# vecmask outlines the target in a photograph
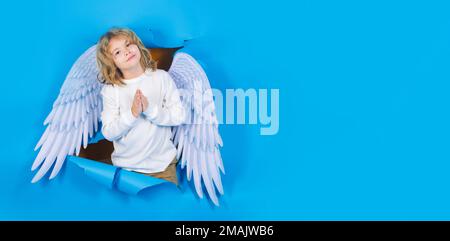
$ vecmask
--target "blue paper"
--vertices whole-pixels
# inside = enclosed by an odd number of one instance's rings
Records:
[[[151,29],[150,31],[149,40],[147,44],[147,47],[154,48],[173,48],[180,47],[184,46],[184,42],[189,39],[186,39],[180,36],[178,36],[172,33],[156,29]]]
[[[167,182],[166,180],[145,175],[134,172],[129,171],[110,165],[96,161],[80,157],[74,156],[68,156],[66,160],[73,163],[85,170],[85,174],[99,183],[110,188],[115,188],[126,193],[135,195],[144,189],[152,186]]]
[[[121,169],[118,175],[116,188],[126,193],[135,195],[137,194],[144,189],[152,186],[167,182],[166,180],[145,175]]]
[[[117,167],[88,159],[75,156],[68,156],[66,160],[75,164],[84,170],[86,175],[93,179],[99,183],[113,189],[114,179],[118,170]]]

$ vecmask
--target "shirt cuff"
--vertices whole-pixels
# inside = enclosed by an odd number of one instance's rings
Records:
[[[146,117],[151,120],[155,119],[157,116],[159,112],[159,109],[157,105],[152,103],[149,103],[149,104],[146,110],[143,112]]]
[[[124,123],[128,126],[132,126],[136,121],[139,118],[134,117],[131,111],[131,109],[130,109],[123,114],[125,115],[122,115],[122,119]]]

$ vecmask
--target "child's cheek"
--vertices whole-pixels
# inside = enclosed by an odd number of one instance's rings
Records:
[[[134,51],[138,56],[139,58],[140,56],[140,52],[137,46],[134,47]]]
[[[127,64],[128,60],[127,62],[127,56],[124,56],[121,60],[122,65],[123,64]]]

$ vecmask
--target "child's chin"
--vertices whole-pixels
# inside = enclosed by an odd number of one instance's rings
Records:
[[[140,59],[135,57],[136,58],[131,59],[130,63],[131,62],[134,66],[135,65],[140,63]]]
[[[127,68],[132,68],[139,64],[139,61],[137,60],[129,60],[131,61],[127,62]]]

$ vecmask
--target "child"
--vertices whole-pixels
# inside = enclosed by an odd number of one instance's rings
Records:
[[[103,99],[103,111],[101,115],[102,125],[102,133],[106,139],[113,142],[114,150],[111,157],[113,165],[129,170],[168,180],[178,185],[178,179],[176,171],[176,148],[170,139],[172,135],[170,126],[183,124],[186,114],[181,102],[179,93],[173,80],[167,72],[156,68],[156,62],[152,59],[150,54],[136,34],[129,29],[113,28],[103,35],[100,39],[97,46],[97,61],[102,80],[105,84],[101,92]]]

